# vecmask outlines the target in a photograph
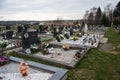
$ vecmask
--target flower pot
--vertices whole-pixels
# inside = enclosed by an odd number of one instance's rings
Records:
[[[70,36],[69,35],[69,34],[65,33],[67,34],[64,35],[68,40]]]
[[[61,40],[58,34],[56,37],[56,40],[59,42],[61,42]]]

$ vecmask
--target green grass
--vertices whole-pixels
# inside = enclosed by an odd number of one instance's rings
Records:
[[[74,69],[69,70],[68,77],[68,79],[66,80],[120,80],[120,54],[117,54],[117,55],[105,52],[100,51],[97,49],[91,49],[86,55],[78,64],[76,68]],[[119,44],[120,44],[120,36],[119,34],[115,32],[114,28],[110,28],[106,34],[105,33],[105,38],[106,36],[109,40],[108,39],[108,43],[112,43],[115,47]],[[120,53],[120,48],[117,48],[113,51],[118,51],[116,52]],[[80,71],[82,73],[77,73]],[[86,70],[87,71],[82,71],[82,70]],[[81,76],[82,75],[84,76]]]
[[[116,45],[120,44],[120,34],[116,33],[114,28],[109,28],[109,30],[105,36],[106,37],[109,39],[108,42],[109,43],[111,43],[116,46]]]
[[[100,51],[97,49],[91,49],[78,64],[74,69],[69,69],[68,76],[67,80],[120,80],[120,52],[120,48],[117,48],[113,50],[116,51],[119,53],[119,54],[113,54],[106,52]],[[109,43],[113,44],[116,48],[119,43],[120,45],[120,36],[119,34],[115,32],[114,28],[110,28],[106,34],[105,33],[105,37],[107,37],[109,39],[108,42]],[[51,64],[47,62],[45,62],[35,59],[28,58],[21,56],[21,58],[23,58],[34,61],[39,62],[45,64],[56,66],[56,65]],[[14,54],[13,56],[15,56]],[[58,64],[57,66],[59,66]],[[60,67],[62,67],[61,65]],[[65,68],[64,66],[63,68]]]
[[[17,30],[17,27],[15,26],[11,26],[11,29],[9,30]],[[1,30],[6,30],[6,27],[5,26],[1,26]]]
[[[75,78],[75,80],[120,80],[120,75],[119,77],[120,73],[120,64],[119,66],[120,62],[120,55],[116,55],[108,53],[98,51],[97,49],[91,49],[85,57],[80,61],[75,69],[74,69],[69,71],[68,75],[68,79],[66,80],[73,80],[73,78]],[[77,75],[75,70],[77,70],[82,71],[80,70],[84,69],[87,71],[85,72],[81,72],[81,74],[78,74]],[[81,77],[82,78],[79,78],[79,75],[84,74],[86,73],[88,74],[83,76],[85,76],[85,79]],[[92,79],[91,78],[89,75],[92,75]],[[74,77],[76,76],[78,76],[78,78],[76,78]],[[92,71],[92,73],[89,72]],[[76,74],[76,75],[74,76],[74,74]],[[73,75],[71,75],[72,73]]]

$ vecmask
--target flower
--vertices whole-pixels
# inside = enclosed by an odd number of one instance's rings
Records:
[[[4,64],[3,63],[8,61],[7,57],[4,56],[0,56],[0,66]]]
[[[63,49],[67,49],[68,51],[69,47],[69,44],[66,43],[62,45],[62,47]]]
[[[78,40],[78,37],[76,36],[74,36],[70,39],[75,41]]]

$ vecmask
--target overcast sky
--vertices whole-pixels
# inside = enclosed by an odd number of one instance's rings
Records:
[[[104,9],[104,7],[109,3],[111,3],[113,7],[117,4],[119,0],[0,0],[0,20],[53,20],[57,18],[58,16],[63,18],[64,19],[82,19],[84,14],[86,10],[88,10],[93,7],[95,6],[96,7],[100,6],[103,11]]]

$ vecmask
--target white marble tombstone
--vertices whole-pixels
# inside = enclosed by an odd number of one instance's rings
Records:
[[[89,25],[85,24],[84,31],[86,34],[88,31],[88,26]]]

